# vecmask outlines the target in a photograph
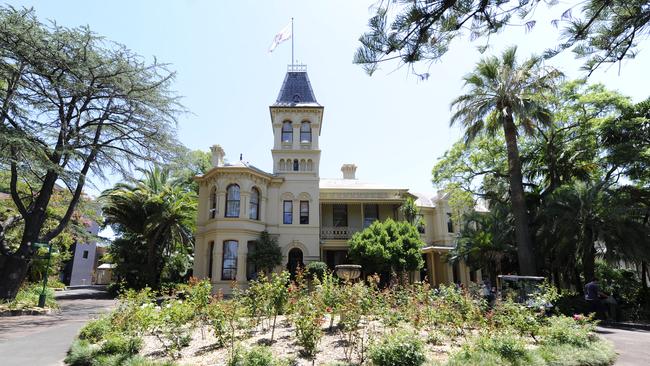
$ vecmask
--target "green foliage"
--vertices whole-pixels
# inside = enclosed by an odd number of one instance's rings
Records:
[[[548,365],[553,366],[582,366],[586,365],[593,366],[606,366],[614,364],[617,355],[612,344],[604,340],[597,340],[590,343],[585,347],[576,347],[568,344],[548,346],[543,345],[537,349],[537,353],[545,360]]]
[[[143,340],[138,337],[131,337],[118,335],[114,334],[107,337],[101,345],[99,353],[103,354],[112,355],[117,354],[130,355],[134,355],[139,352],[143,345]]]
[[[98,319],[90,321],[83,326],[79,332],[78,339],[85,340],[93,344],[98,343],[104,339],[104,337],[112,331],[112,326],[110,317],[104,316]]]
[[[326,263],[318,261],[310,262],[305,266],[305,271],[309,279],[316,278],[322,280],[325,275],[329,270]]]
[[[255,246],[255,250],[248,255],[247,259],[254,265],[257,270],[265,273],[269,273],[282,263],[282,252],[277,242],[277,239],[271,236],[267,231],[263,231],[260,235],[260,237]]]
[[[68,352],[64,361],[67,365],[76,366],[91,366],[96,352],[100,347],[92,344],[85,340],[74,340]]]
[[[172,179],[170,171],[157,168],[143,171],[143,179],[127,184],[119,183],[113,188],[102,193],[101,200],[103,204],[102,210],[108,224],[120,235],[111,246],[110,253],[116,264],[115,275],[124,280],[129,287],[138,288],[149,286],[156,288],[160,285],[160,281],[178,281],[185,278],[192,264],[191,259],[197,202],[195,193]]]
[[[299,345],[304,356],[312,359],[316,354],[318,350],[318,345],[322,337],[323,333],[321,328],[324,322],[324,311],[321,304],[314,299],[308,296],[299,296],[297,301],[293,305],[294,312],[291,315],[291,320],[295,327],[296,343]]]
[[[269,347],[263,346],[255,346],[244,352],[240,347],[231,359],[229,359],[226,365],[229,366],[290,366],[294,365],[294,362],[288,359],[279,359],[274,357]]]
[[[593,333],[595,326],[592,322],[586,321],[578,321],[568,317],[558,316],[548,317],[545,326],[540,329],[541,343],[549,345],[570,345],[576,347],[587,347],[591,342],[595,340]]]
[[[192,303],[188,301],[174,300],[169,300],[161,305],[160,311],[157,312],[152,324],[152,328],[151,333],[156,336],[162,344],[166,354],[174,358],[180,357],[180,352],[183,348],[188,346],[191,340],[191,334],[194,329],[194,325],[193,321],[196,314]]]
[[[373,365],[378,366],[419,366],[425,363],[426,359],[424,352],[424,346],[420,338],[411,332],[403,331],[397,331],[394,333],[388,334],[380,341],[370,346],[369,357]]]
[[[417,206],[413,197],[407,197],[407,198],[400,208],[400,212],[401,212],[405,220],[412,225],[417,225],[416,220],[419,213]]]
[[[26,283],[18,292],[15,298],[5,303],[8,308],[13,310],[16,309],[18,310],[23,309],[34,308],[38,306],[39,297],[43,289],[42,283],[31,283],[33,284]],[[53,289],[49,287],[45,289],[46,299],[45,307],[52,309],[57,309],[58,305],[55,298]]]
[[[11,172],[12,181],[29,182],[29,194],[20,194],[15,184],[10,184],[13,203],[25,225],[18,248],[6,248],[1,237],[2,253],[8,264],[0,274],[0,298],[13,298],[24,278],[12,278],[12,273],[24,273],[34,255],[28,246],[33,242],[50,242],[62,234],[74,216],[88,177],[104,178],[109,171],[128,174],[131,168],[144,160],[151,162],[168,157],[172,146],[176,145],[175,132],[176,117],[183,109],[171,87],[174,73],[155,61],[150,64],[123,45],[109,41],[91,31],[88,27],[66,28],[55,22],[40,22],[33,9],[0,7],[0,49],[4,50],[0,68],[0,98],[3,102],[0,124],[0,170]],[[50,209],[55,206],[53,198],[61,182],[70,192],[57,215]],[[52,226],[41,219],[43,213],[56,220]]]
[[[466,365],[466,364],[487,366],[496,365],[543,365],[545,364],[541,357],[526,347],[526,344],[519,338],[513,335],[505,333],[499,333],[495,334],[484,334],[477,337],[462,347],[460,351],[452,355],[447,364],[448,365]]]
[[[370,75],[377,70],[380,63],[395,59],[413,68],[414,64],[439,60],[449,49],[454,39],[468,36],[471,41],[480,41],[478,48],[482,54],[490,45],[490,37],[507,29],[513,32],[520,32],[522,23],[526,32],[532,30],[540,19],[536,19],[536,9],[540,6],[562,6],[562,16],[550,21],[556,28],[560,28],[558,45],[544,51],[544,56],[550,58],[567,49],[571,49],[576,57],[586,59],[583,68],[591,72],[604,63],[616,63],[635,56],[638,45],[636,41],[649,32],[649,12],[644,1],[606,1],[592,0],[584,2],[580,7],[571,6],[558,2],[519,1],[513,2],[484,2],[455,0],[442,2],[414,1],[393,3],[377,2],[373,8],[374,13],[368,22],[369,30],[360,37],[360,45],[354,56],[354,62],[362,65]],[[429,76],[429,72],[417,75],[426,80]]]
[[[355,233],[349,241],[350,248],[349,255],[354,262],[360,264],[366,273],[379,273],[390,270],[400,273],[418,270],[424,265],[420,249],[424,246],[416,227],[406,222],[401,222],[388,219],[384,222],[376,221],[363,231]]]

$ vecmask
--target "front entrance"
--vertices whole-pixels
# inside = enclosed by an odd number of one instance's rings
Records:
[[[303,252],[298,248],[294,248],[289,251],[288,256],[287,269],[290,274],[292,279],[294,279],[296,275],[298,268],[304,268],[303,257]]]
[[[330,270],[334,270],[336,265],[343,264],[348,264],[348,250],[324,250],[323,252],[324,260]]]

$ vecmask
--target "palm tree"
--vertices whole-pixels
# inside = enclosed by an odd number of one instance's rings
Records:
[[[102,193],[103,206],[102,210],[107,224],[111,225],[122,239],[130,240],[136,243],[144,244],[146,248],[146,282],[149,286],[157,287],[160,280],[160,275],[166,259],[178,252],[190,255],[193,244],[193,234],[196,209],[196,200],[195,193],[178,182],[171,180],[169,172],[165,169],[155,168],[151,170],[144,171],[144,178],[129,184],[121,183]]]
[[[555,81],[562,75],[554,69],[546,69],[541,66],[541,58],[533,57],[521,64],[516,61],[516,47],[511,47],[504,51],[501,58],[493,57],[482,59],[473,72],[464,77],[465,87],[469,89],[468,93],[460,96],[451,103],[455,111],[451,119],[451,125],[459,124],[465,129],[465,140],[467,144],[482,133],[493,135],[502,129],[505,137],[509,172],[511,205],[514,217],[520,275],[534,275],[536,271],[532,241],[529,230],[529,225],[523,186],[520,156],[517,141],[518,132],[520,129],[527,133],[533,133],[535,123],[546,124],[550,123],[552,114],[545,106],[541,98],[542,94],[554,88]]]

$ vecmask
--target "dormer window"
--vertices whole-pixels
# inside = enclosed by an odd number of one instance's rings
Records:
[[[293,140],[293,130],[292,123],[289,121],[284,121],[282,127],[282,143],[291,143]]]
[[[301,123],[300,130],[300,142],[303,143],[311,143],[312,141],[312,133],[311,126],[310,122],[306,121],[305,121]]]

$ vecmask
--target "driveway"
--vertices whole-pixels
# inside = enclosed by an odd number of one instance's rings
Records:
[[[57,292],[56,297],[61,308],[59,313],[40,316],[21,316],[0,318],[0,353],[3,366],[48,365],[61,365],[67,351],[79,329],[89,320],[97,317],[115,306],[116,301],[109,298],[102,289],[87,288]]]
[[[596,332],[613,343],[619,356],[615,365],[618,366],[629,366],[648,365],[650,361],[650,331],[630,328],[598,327]]]

